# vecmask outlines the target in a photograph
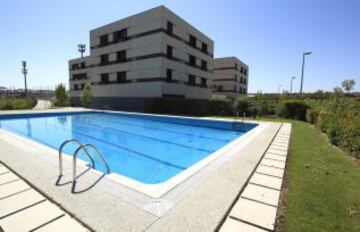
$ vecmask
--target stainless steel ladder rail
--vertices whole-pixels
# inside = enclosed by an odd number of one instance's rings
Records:
[[[104,158],[95,146],[91,144],[86,144],[78,147],[76,151],[74,152],[73,157],[73,181],[72,179],[73,186],[76,182],[76,162],[78,153],[82,150],[85,151],[86,154],[87,152],[86,148],[89,147],[93,149],[98,157],[99,157],[102,162],[106,168],[106,174],[108,174],[110,173],[110,169],[108,164],[107,163]]]
[[[237,124],[239,120],[239,112],[236,112],[235,115],[233,123],[233,129],[236,130],[237,128]],[[244,127],[244,119],[245,113],[244,113],[241,118],[241,125],[243,129]]]
[[[80,147],[84,145],[83,144],[77,140],[73,139],[71,139],[63,142],[59,148],[59,176],[62,176],[63,174],[63,162],[62,151],[66,144],[71,143],[75,143],[79,145]],[[93,169],[95,167],[95,163],[93,159],[89,153],[85,150],[84,151],[87,156],[91,161]]]

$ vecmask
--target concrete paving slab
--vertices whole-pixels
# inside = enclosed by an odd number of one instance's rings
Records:
[[[284,169],[282,169],[270,167],[260,165],[256,170],[256,172],[261,174],[265,174],[278,177],[282,178],[284,174]]]
[[[88,230],[68,215],[66,215],[62,217],[49,224],[42,227],[35,231],[40,232],[50,232],[48,231],[55,232],[83,232],[90,231]]]
[[[16,211],[24,208],[41,201],[45,199],[45,198],[34,190],[29,190],[4,199],[0,200],[0,218],[5,216]]]
[[[8,170],[5,166],[0,166],[0,174],[9,172],[9,168]]]
[[[19,180],[19,177],[18,177],[14,174],[10,172],[8,173],[7,173],[0,175],[0,185],[7,183],[12,181]]]
[[[278,161],[266,159],[264,159],[259,163],[262,165],[278,168],[284,169],[286,164],[286,163],[282,161]]]
[[[251,184],[248,184],[247,186],[241,195],[241,197],[242,197],[254,200],[261,202],[277,207],[278,201],[279,201],[280,191],[267,188]]]
[[[265,232],[267,231],[256,227],[228,217],[224,223],[219,231],[222,232]]]
[[[38,227],[42,225],[63,215],[65,213],[48,201],[46,201],[21,211],[5,218],[1,220],[0,224],[4,231],[29,231]]]
[[[271,149],[285,151],[289,150],[288,149],[288,147],[287,146],[277,145],[272,145],[268,148]]]
[[[258,173],[254,173],[249,182],[255,184],[278,190],[281,190],[282,183],[282,179],[276,177],[272,177],[267,175],[263,175]]]
[[[269,148],[268,151],[270,153],[283,155],[287,155],[287,151],[277,150]]]
[[[268,153],[266,154],[265,154],[264,158],[270,159],[273,160],[281,161],[282,162],[286,162],[286,158],[288,157],[285,156],[277,155],[269,153]]]
[[[230,213],[230,217],[239,219],[243,221],[251,223],[266,229],[273,230],[274,228],[276,214],[277,208],[272,206],[267,205],[253,201],[241,198],[240,198]]]
[[[16,182],[11,182],[6,184],[0,185],[0,199],[1,199],[10,195],[18,193],[23,191],[27,189],[30,189],[30,186],[28,185],[23,181],[14,181]]]

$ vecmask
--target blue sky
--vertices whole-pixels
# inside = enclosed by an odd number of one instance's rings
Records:
[[[68,59],[78,57],[77,44],[83,42],[89,44],[89,30],[159,5],[164,5],[193,25],[215,41],[215,57],[228,56],[237,56],[250,66],[249,91],[277,92],[278,86],[289,89],[291,75],[296,77],[293,90],[298,91],[300,83],[302,52],[309,49],[314,53],[307,57],[305,74],[304,91],[329,90],[339,85],[343,79],[351,78],[357,81],[356,91],[360,91],[360,1],[356,0],[246,0],[223,0],[219,1],[203,0],[160,1],[150,0],[110,0],[102,1],[64,0],[60,1],[50,0],[3,0],[0,7],[0,86],[23,88],[23,78],[20,71],[21,60],[27,60],[29,69],[28,82],[30,87],[44,87],[53,86],[58,83],[68,83]]]

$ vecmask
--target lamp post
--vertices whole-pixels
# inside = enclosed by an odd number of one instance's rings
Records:
[[[81,58],[83,58],[83,53],[85,52],[86,48],[86,44],[78,44],[78,50],[81,54]]]
[[[290,93],[292,93],[292,85],[293,81],[296,77],[294,75],[292,78],[291,76],[290,87]]]
[[[283,85],[279,85],[278,88],[278,92],[280,95],[280,89],[282,86]]]
[[[22,61],[22,74],[24,75],[25,89],[25,95],[27,95],[27,81],[26,76],[28,72],[26,65],[26,61]]]
[[[310,55],[313,53],[310,51],[306,51],[308,52],[303,52],[302,68],[301,80],[300,93],[302,93],[303,89],[303,85],[304,73],[305,61],[305,57],[306,55]]]

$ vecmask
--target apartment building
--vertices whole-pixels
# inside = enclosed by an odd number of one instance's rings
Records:
[[[220,95],[231,96],[237,96],[241,94],[247,94],[249,74],[249,67],[242,61],[235,57],[223,57],[214,59],[214,76],[213,80],[214,88],[214,94]]]
[[[90,31],[90,55],[82,58],[73,59],[69,61],[70,77],[70,92],[71,102],[74,106],[80,103],[81,89],[89,82],[92,87],[94,107],[131,110],[141,110],[145,98],[176,98],[205,99],[210,97],[212,93],[213,61],[214,42],[208,37],[165,7],[161,6],[117,21]]]

